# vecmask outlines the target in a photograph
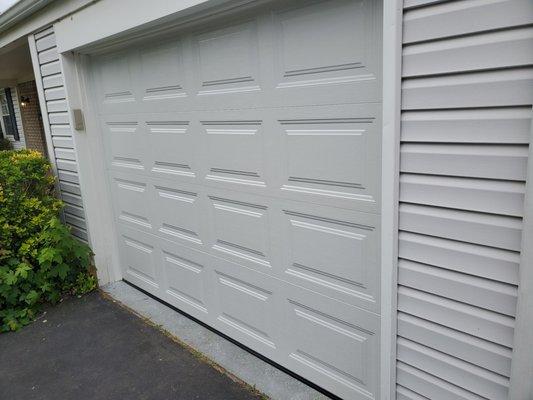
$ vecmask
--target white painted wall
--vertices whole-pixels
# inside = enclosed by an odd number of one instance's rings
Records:
[[[59,52],[64,52],[124,33],[129,30],[136,30],[142,25],[150,23],[159,23],[164,19],[183,17],[201,11],[206,5],[210,7],[219,4],[227,3],[227,0],[184,0],[176,1],[160,0],[138,1],[133,8],[131,0],[101,0],[96,3],[75,13],[69,18],[63,19],[55,25],[58,39],[57,44]],[[98,29],[95,29],[95,21],[98,21]]]

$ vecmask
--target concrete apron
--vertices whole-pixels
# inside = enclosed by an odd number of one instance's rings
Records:
[[[257,357],[219,335],[147,295],[124,282],[120,281],[103,286],[102,291],[137,314],[145,318],[196,351],[200,353],[235,377],[256,388],[259,392],[263,393],[273,400],[326,400],[330,398]]]

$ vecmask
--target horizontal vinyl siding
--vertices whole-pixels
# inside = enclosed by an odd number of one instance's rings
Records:
[[[72,128],[70,124],[63,76],[60,65],[56,45],[55,35],[52,26],[36,34],[35,37],[42,82],[46,104],[59,183],[59,188],[64,205],[64,221],[69,225],[73,234],[84,241],[88,241],[88,236],[78,174],[78,167],[72,134]]]
[[[523,210],[533,98],[533,5],[530,0],[404,0],[400,180],[398,289],[397,398],[402,400],[443,399],[506,399],[509,387],[518,285]]]

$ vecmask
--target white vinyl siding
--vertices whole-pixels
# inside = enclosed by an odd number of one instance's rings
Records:
[[[400,178],[398,293],[397,399],[506,399],[509,387],[518,285],[524,195],[533,99],[533,33],[533,2],[516,0],[479,1],[475,0],[449,1],[405,0],[404,9]]]
[[[52,26],[34,35],[35,40],[41,76],[35,79],[41,79],[43,88],[54,155],[59,183],[59,189],[62,199],[65,204],[64,215],[65,222],[69,225],[73,234],[84,241],[88,241],[88,236],[78,173],[78,165],[72,137],[72,129],[70,125],[63,76],[56,47],[55,35]]]

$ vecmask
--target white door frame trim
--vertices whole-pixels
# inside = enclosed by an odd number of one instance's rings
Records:
[[[88,77],[87,56],[67,52],[59,55],[61,65],[63,73],[71,126],[74,126],[72,109],[81,109],[84,117],[84,130],[72,130],[79,168],[80,184],[83,202],[88,224],[90,243],[93,250],[100,284],[105,284],[123,279],[118,256],[118,242],[115,227],[111,196],[107,180],[106,161],[102,151],[104,147],[100,128],[98,114],[91,101],[87,87]]]
[[[381,323],[381,366],[380,370],[381,384],[381,399],[386,400],[396,400],[396,344],[397,322],[397,279],[399,180],[401,94],[402,29],[403,25],[403,0],[384,1],[383,14],[383,97],[382,170],[381,245],[381,308],[382,312]]]
[[[519,281],[517,311],[516,315],[512,357],[509,400],[529,400],[533,394],[533,360],[531,348],[531,333],[533,329],[533,207],[533,108],[531,113],[532,119],[530,134],[527,174],[523,216],[521,251],[519,273]]]

